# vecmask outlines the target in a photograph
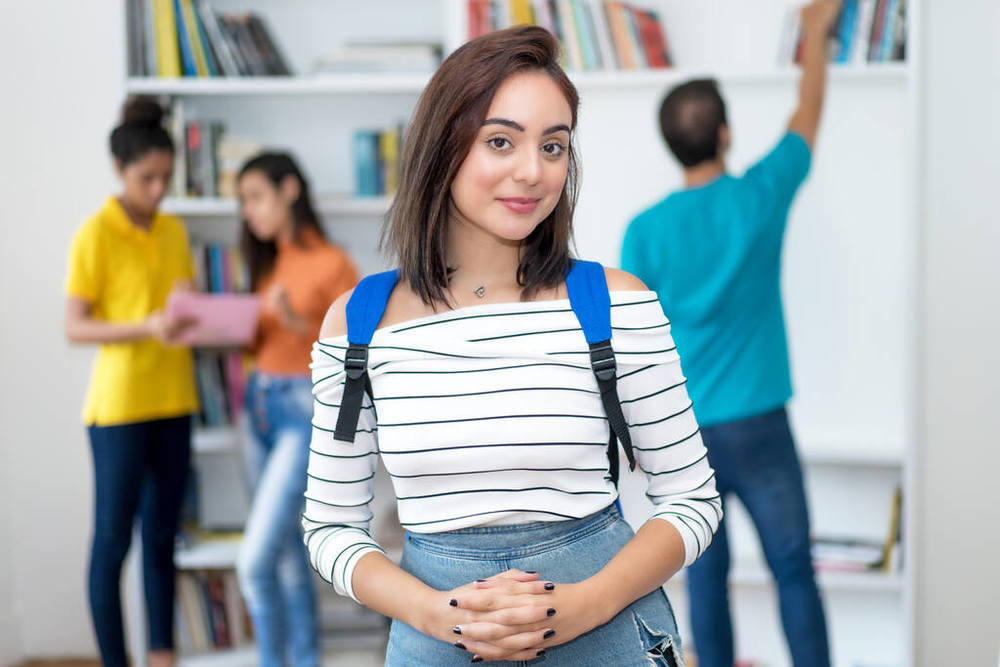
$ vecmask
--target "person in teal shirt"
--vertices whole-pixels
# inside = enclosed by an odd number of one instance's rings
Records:
[[[679,351],[683,354],[689,390],[721,496],[736,494],[747,509],[759,533],[765,556],[777,583],[782,622],[795,666],[822,667],[830,664],[825,618],[811,563],[808,515],[801,469],[784,407],[792,393],[780,284],[781,251],[788,213],[797,191],[809,172],[824,96],[826,72],[825,36],[841,5],[834,0],[817,0],[802,9],[803,57],[798,105],[785,133],[771,151],[739,177],[727,173],[724,155],[731,141],[724,103],[714,80],[691,81],[674,88],[661,103],[660,120],[664,140],[683,167],[685,186],[638,215],[628,226],[623,243],[621,266],[658,294]],[[729,551],[724,519],[710,547],[687,571],[693,636],[700,667],[731,667],[735,661],[728,593]]]

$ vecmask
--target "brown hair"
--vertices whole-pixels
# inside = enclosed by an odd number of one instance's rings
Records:
[[[451,203],[450,188],[485,118],[495,93],[507,76],[526,71],[546,72],[562,90],[572,112],[572,130],[576,126],[579,95],[559,64],[559,42],[545,29],[535,26],[520,26],[486,34],[463,45],[444,61],[422,93],[404,140],[399,188],[387,217],[381,243],[398,261],[400,276],[425,303],[448,302],[445,293],[448,284],[447,233]],[[579,179],[576,155],[571,144],[569,148],[567,182],[554,209],[522,242],[522,253],[516,277],[524,299],[543,288],[559,285],[570,265],[569,242]]]

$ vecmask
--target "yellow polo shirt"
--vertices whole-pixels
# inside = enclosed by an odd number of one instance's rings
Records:
[[[177,282],[193,279],[193,267],[186,230],[179,218],[157,213],[148,232],[133,224],[116,198],[111,197],[99,211],[78,230],[71,245],[66,290],[68,295],[85,300],[91,304],[93,317],[110,322],[137,322],[164,306],[168,295]],[[93,369],[83,412],[84,423],[104,426],[179,416],[197,412],[199,408],[192,355],[187,347],[167,346],[151,339],[136,342],[100,344]]]

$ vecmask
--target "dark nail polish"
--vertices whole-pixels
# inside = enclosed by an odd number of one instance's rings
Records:
[[[525,571],[525,573],[530,574],[536,574],[539,572],[535,571]]]
[[[462,633],[461,627],[456,625],[452,629],[453,633],[458,634],[456,635],[461,635]]]
[[[551,629],[547,631],[543,634],[543,639],[548,639],[555,635],[555,631]]]
[[[556,612],[557,611],[553,608],[549,608],[547,611],[547,616],[549,617],[553,616]]]
[[[544,584],[544,589],[549,591],[554,590],[555,584],[551,582],[549,582]]]
[[[476,656],[471,659],[472,664],[473,663],[483,662],[483,658],[479,656]]]
[[[456,599],[452,599],[449,601],[449,605],[455,607],[459,606],[458,605],[458,601]]]
[[[467,650],[465,645],[461,642],[460,641],[456,641],[453,645],[458,648],[463,650]]]
[[[482,583],[488,580],[484,579],[478,579],[477,578],[476,583]]]
[[[541,649],[536,653],[536,657],[538,657],[544,655],[546,651],[544,650],[546,649]]]

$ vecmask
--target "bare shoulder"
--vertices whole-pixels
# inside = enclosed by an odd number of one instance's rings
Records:
[[[633,275],[623,270],[609,267],[605,267],[606,280],[610,291],[648,291],[648,287],[639,279]]]
[[[320,338],[327,338],[341,336],[347,334],[346,306],[348,301],[353,293],[353,289],[346,292],[339,297],[332,303],[327,312],[323,321],[320,332]]]

